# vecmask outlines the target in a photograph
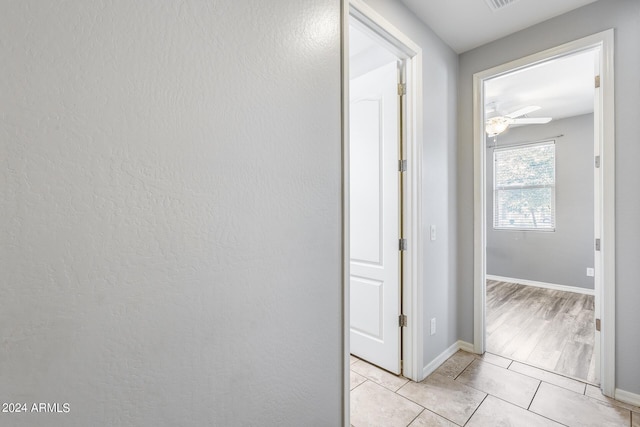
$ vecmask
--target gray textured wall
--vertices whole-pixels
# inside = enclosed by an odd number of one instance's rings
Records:
[[[459,337],[471,343],[473,336],[473,153],[472,77],[474,73],[604,30],[615,28],[615,104],[616,146],[616,387],[634,393],[640,393],[640,371],[637,364],[637,356],[640,352],[640,334],[637,327],[640,323],[640,311],[636,308],[640,297],[638,282],[640,275],[640,222],[640,198],[637,193],[640,186],[640,169],[637,164],[640,157],[638,138],[640,134],[640,88],[638,77],[640,73],[640,50],[637,45],[640,38],[640,3],[636,0],[609,0],[599,1],[468,52],[461,55],[459,64],[458,171],[458,236],[459,254],[458,261],[460,294],[458,309],[460,320]]]
[[[72,1],[9,0],[0,2],[0,219],[0,402],[69,402],[69,414],[1,414],[1,426],[336,426],[342,424],[343,354],[342,335],[340,2],[336,0],[222,1]]]
[[[594,287],[593,277],[586,277],[586,267],[594,267],[593,185],[589,185],[593,180],[593,113],[551,122],[545,125],[534,125],[513,128],[498,136],[498,147],[530,141],[538,141],[561,134],[565,136],[556,139],[556,228],[554,232],[519,231],[511,230],[493,230],[493,138],[490,138],[486,164],[487,242],[487,274],[590,289]]]

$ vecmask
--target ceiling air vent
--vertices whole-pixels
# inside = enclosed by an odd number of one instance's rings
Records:
[[[517,2],[519,0],[485,0],[485,1],[490,8],[494,11],[499,10],[509,5]]]

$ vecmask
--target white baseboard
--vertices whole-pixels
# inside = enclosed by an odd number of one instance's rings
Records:
[[[640,407],[640,394],[638,394],[619,389],[615,389],[615,399],[619,401]]]
[[[422,378],[425,378],[432,373],[450,357],[454,354],[459,350],[461,350],[473,353],[474,352],[473,345],[467,342],[462,341],[458,340],[423,368],[423,374]]]
[[[473,344],[463,341],[460,340],[457,342],[459,346],[459,349],[470,353],[475,353],[474,346]]]
[[[571,292],[589,295],[594,295],[594,290],[577,287],[541,282],[524,279],[511,278],[499,276],[491,275],[486,275],[486,279],[489,280],[499,281],[513,283],[522,285],[531,286],[548,289],[569,292]]]

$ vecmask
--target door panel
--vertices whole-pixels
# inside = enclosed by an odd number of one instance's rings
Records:
[[[383,282],[378,280],[372,280],[367,278],[351,275],[351,295],[359,306],[364,306],[371,309],[365,310],[357,310],[351,314],[351,329],[357,333],[379,341],[383,341],[383,325],[382,321],[384,316],[383,309]]]
[[[400,329],[397,321],[400,311],[399,260],[398,244],[399,232],[399,208],[398,137],[399,105],[397,92],[398,70],[395,61],[350,81],[350,273],[351,353],[394,373],[400,373]]]
[[[383,147],[381,135],[383,106],[382,99],[358,99],[352,102],[350,111],[351,135],[351,170],[350,228],[351,232],[350,251],[351,260],[376,265],[382,265],[383,234],[382,229],[382,209],[381,202],[383,198],[381,182],[383,176],[382,165],[380,156]]]

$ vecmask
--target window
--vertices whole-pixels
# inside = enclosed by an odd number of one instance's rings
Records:
[[[519,230],[554,231],[555,227],[555,140],[546,142],[496,149],[494,151],[494,229]]]

